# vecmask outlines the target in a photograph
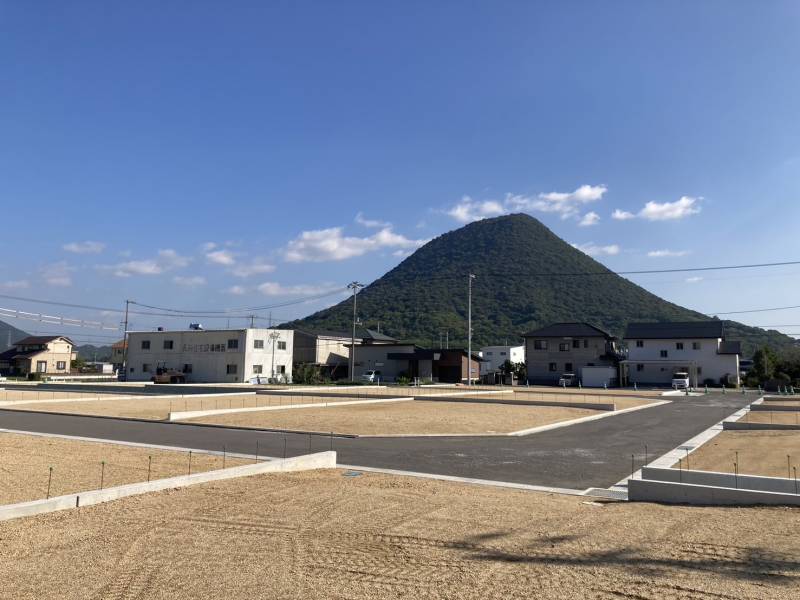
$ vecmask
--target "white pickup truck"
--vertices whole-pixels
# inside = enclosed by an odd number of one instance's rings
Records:
[[[677,372],[673,374],[672,383],[672,388],[676,390],[684,389],[688,389],[690,387],[689,374],[685,372]]]

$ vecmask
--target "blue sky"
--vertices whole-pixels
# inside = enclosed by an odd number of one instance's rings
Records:
[[[216,309],[273,304],[308,295],[334,292],[353,279],[370,282],[425,240],[485,215],[524,210],[614,270],[686,267],[799,259],[800,170],[800,5],[794,2],[497,2],[260,2],[206,3],[0,2],[0,249],[0,294],[121,308],[125,298],[166,307]],[[665,298],[695,309],[712,312],[798,304],[798,266],[757,271],[637,276],[633,280]],[[120,316],[2,299],[0,306],[118,324]],[[782,330],[800,331],[799,310],[739,316],[751,324],[799,324]],[[275,319],[304,315],[344,296],[334,295],[307,304],[274,310]],[[30,331],[43,326],[10,320]],[[157,324],[137,316],[139,327]]]

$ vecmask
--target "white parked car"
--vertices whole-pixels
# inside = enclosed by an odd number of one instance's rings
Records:
[[[559,380],[558,385],[562,387],[566,387],[576,385],[577,381],[575,373],[565,373],[561,376]]]
[[[684,389],[688,389],[690,387],[689,374],[685,372],[677,372],[673,374],[672,384],[672,388],[676,390]]]
[[[366,382],[373,383],[379,382],[381,377],[381,371],[375,370],[370,370],[361,375],[361,380]]]

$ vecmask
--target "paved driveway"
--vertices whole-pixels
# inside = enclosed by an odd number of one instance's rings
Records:
[[[255,453],[257,440],[260,454],[272,456],[293,455],[332,448],[339,452],[338,463],[576,489],[611,486],[631,473],[631,454],[637,469],[645,462],[645,444],[650,460],[674,448],[755,399],[753,395],[733,394],[690,397],[672,397],[673,403],[523,437],[379,438],[354,439],[300,434],[287,434],[174,423],[132,421],[119,419],[0,410],[0,424],[2,428],[215,450],[221,450],[224,445],[229,452]]]

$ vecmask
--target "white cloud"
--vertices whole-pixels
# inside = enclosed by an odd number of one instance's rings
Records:
[[[591,242],[584,244],[570,244],[575,248],[590,256],[610,256],[619,254],[620,248],[618,245],[614,244],[603,246],[597,245]]]
[[[207,284],[206,283],[206,279],[201,276],[173,276],[173,282],[179,285],[189,287],[195,287]]]
[[[650,201],[646,203],[644,208],[639,213],[640,217],[650,221],[677,220],[701,212],[696,198],[684,196],[677,201],[660,203]]]
[[[491,217],[499,216],[507,213],[508,211],[500,202],[492,200],[480,201],[473,200],[468,196],[464,196],[460,202],[449,210],[446,213],[460,223],[467,223]]]
[[[68,287],[72,285],[71,273],[75,271],[75,268],[69,265],[64,261],[60,261],[50,265],[46,265],[40,269],[40,274],[43,280],[49,285],[59,287]]]
[[[163,249],[158,251],[157,256],[149,259],[128,261],[112,265],[102,265],[97,268],[109,271],[118,277],[129,277],[133,275],[158,275],[168,271],[173,270],[187,266],[192,260],[180,255],[172,249]]]
[[[63,245],[62,248],[66,251],[78,254],[99,254],[105,249],[106,245],[105,243],[94,241],[84,241],[82,242],[71,242]]]
[[[410,249],[408,250],[404,250],[400,249],[393,252],[392,251],[392,256],[398,257],[401,258],[405,258],[413,254],[414,250]]]
[[[579,222],[578,225],[583,227],[597,225],[600,220],[600,216],[596,212],[590,211],[583,216]]]
[[[226,293],[234,295],[243,295],[245,294],[247,290],[242,286],[238,285],[234,285],[226,289]]]
[[[275,271],[275,266],[271,264],[264,262],[263,259],[257,258],[247,264],[239,264],[232,269],[231,272],[234,276],[242,278],[247,278],[255,275],[269,273]]]
[[[205,253],[206,258],[209,263],[226,266],[233,266],[236,262],[235,254],[231,251],[222,249],[223,250],[216,250]]]
[[[365,227],[370,228],[381,228],[392,227],[392,223],[376,220],[366,219],[361,211],[355,216],[355,222]]]
[[[257,286],[258,291],[264,295],[269,296],[281,296],[285,295],[302,296],[310,296],[328,293],[344,287],[342,285],[327,283],[329,284],[311,285],[304,284],[294,285],[285,285],[275,282],[265,282]]]
[[[217,243],[213,242],[207,242],[202,245],[203,252],[209,252],[217,248]]]
[[[7,280],[9,281],[0,282],[0,288],[8,290],[19,289],[26,289],[30,287],[29,281],[25,280]]]
[[[703,280],[703,277],[697,276],[692,276],[694,277],[690,277],[685,280],[686,283],[695,283],[699,282]]]
[[[615,209],[612,214],[612,219],[619,220],[628,220],[636,218],[636,215],[630,212],[618,209]]]
[[[298,237],[290,241],[284,251],[285,260],[289,262],[316,262],[344,260],[363,255],[369,252],[384,248],[396,248],[403,249],[416,248],[424,244],[428,240],[413,240],[396,233],[389,227],[384,228],[369,237],[358,237],[344,236],[340,226],[326,229],[302,232]]]
[[[492,200],[477,201],[465,195],[460,202],[445,212],[457,221],[466,223],[486,218],[499,216],[516,211],[552,213],[559,214],[562,219],[577,218],[580,214],[582,205],[600,200],[607,191],[607,187],[603,185],[583,185],[571,192],[555,192],[543,193],[533,196],[508,193],[502,201]]]
[[[681,257],[686,256],[691,252],[687,250],[674,250],[663,249],[650,251],[647,253],[647,257],[656,258]]]

